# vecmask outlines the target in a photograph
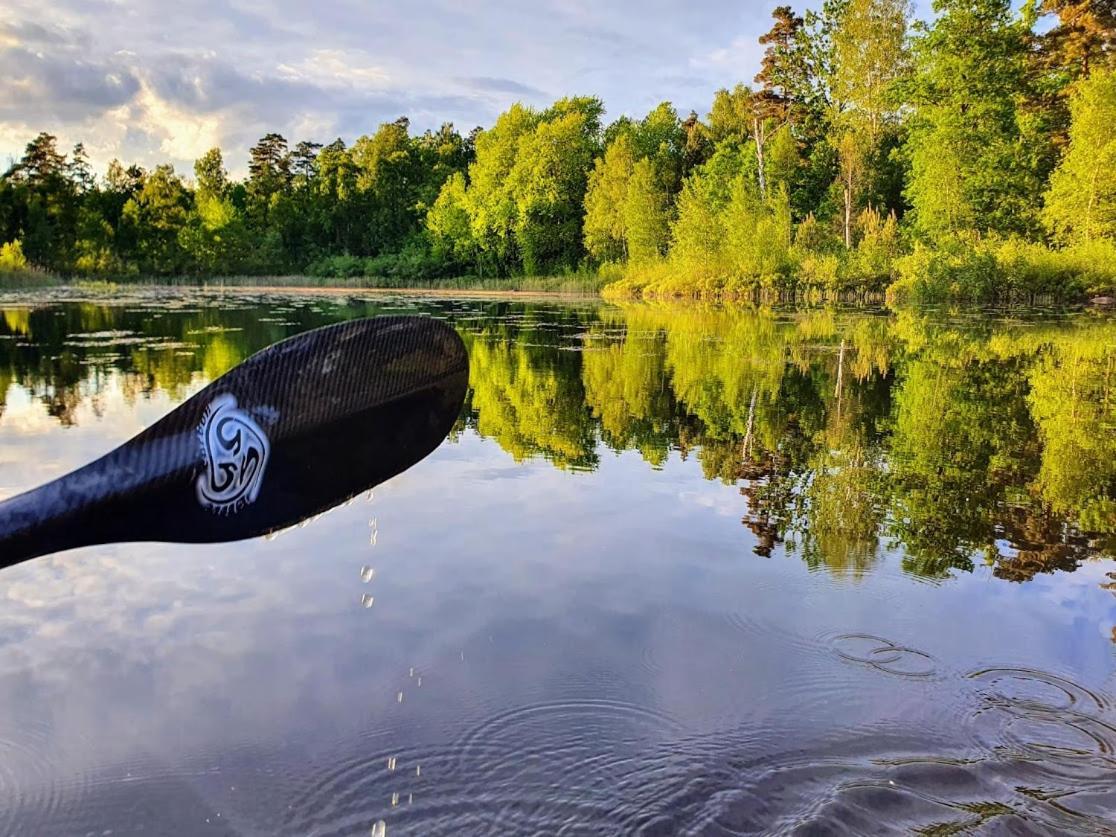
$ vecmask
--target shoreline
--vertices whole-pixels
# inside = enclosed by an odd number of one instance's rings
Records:
[[[599,293],[582,291],[504,290],[411,287],[407,288],[277,285],[249,285],[245,284],[225,285],[200,284],[196,286],[182,286],[213,293],[240,292],[291,293],[318,295],[370,294],[404,296],[430,296],[444,298],[552,298],[588,300],[606,302]],[[160,287],[156,282],[149,287]]]
[[[47,275],[46,281],[0,282],[0,296],[42,292],[86,294],[96,297],[126,296],[129,292],[196,292],[207,296],[261,294],[285,294],[330,297],[348,296],[496,300],[551,300],[605,305],[652,304],[672,306],[759,307],[781,310],[847,309],[892,311],[950,309],[972,313],[989,313],[1025,310],[1080,310],[1109,313],[1116,312],[1116,298],[1102,294],[1092,298],[1060,299],[1042,296],[1029,300],[1018,299],[996,303],[953,300],[938,302],[905,302],[897,305],[882,294],[851,294],[835,298],[824,295],[742,294],[703,295],[606,293],[604,288],[570,287],[552,289],[433,286],[392,287],[338,283],[334,284],[284,283],[284,277],[266,277],[258,284],[238,279],[230,281],[198,279],[187,281],[160,280],[156,278],[120,281],[104,280],[75,280]]]

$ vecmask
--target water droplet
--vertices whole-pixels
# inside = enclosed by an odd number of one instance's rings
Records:
[[[401,704],[403,701],[404,695],[403,691],[400,691],[397,696],[397,702]]]
[[[422,678],[420,675],[417,679],[416,687],[421,687],[422,683]]]
[[[372,826],[370,837],[386,837],[386,821],[380,820]]]
[[[413,678],[414,676],[415,671],[413,666],[411,666],[409,672],[409,677]]]
[[[421,765],[416,765],[416,776],[421,776]]]
[[[375,572],[374,568],[367,566],[362,566],[360,573],[361,582],[368,583],[374,578]]]
[[[398,806],[399,796],[398,792],[393,792],[392,797],[391,803],[392,807]]]
[[[361,598],[361,603],[364,608],[371,608],[374,602],[374,597],[368,594],[363,594]]]
[[[389,772],[394,772],[396,768],[396,757],[392,756],[387,759],[387,768]]]

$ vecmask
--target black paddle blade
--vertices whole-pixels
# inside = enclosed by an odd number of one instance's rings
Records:
[[[214,382],[151,427],[101,459],[48,484],[0,504],[0,568],[45,553],[91,544],[126,541],[220,542],[266,534],[320,513],[409,468],[437,448],[458,418],[468,383],[468,358],[463,343],[453,328],[434,318],[392,316],[341,323],[292,337],[261,351]]]

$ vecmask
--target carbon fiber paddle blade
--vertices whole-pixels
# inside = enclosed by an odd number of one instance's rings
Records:
[[[205,388],[147,430],[99,460],[49,484],[0,504],[0,567],[49,552],[96,543],[128,541],[218,542],[253,537],[286,527],[332,507],[414,465],[440,445],[459,415],[468,383],[468,361],[464,345],[453,328],[428,317],[380,317],[337,324],[292,337],[259,352]]]

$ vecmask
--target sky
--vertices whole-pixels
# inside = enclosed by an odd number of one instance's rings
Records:
[[[598,95],[604,100],[609,117],[644,114],[661,100],[671,100],[680,112],[707,112],[715,89],[753,79],[763,53],[757,38],[769,28],[775,3],[744,0],[519,0],[365,0],[48,0],[4,0],[0,27],[0,167],[19,157],[27,141],[43,129],[56,134],[65,149],[82,140],[98,173],[114,158],[149,166],[168,161],[189,174],[194,158],[219,145],[233,174],[244,174],[248,148],[264,133],[277,130],[290,141],[352,139],[404,114],[418,132],[450,120],[463,132],[486,125],[516,100],[539,107],[565,95]]]

